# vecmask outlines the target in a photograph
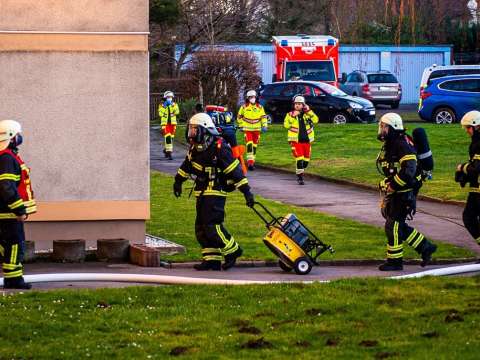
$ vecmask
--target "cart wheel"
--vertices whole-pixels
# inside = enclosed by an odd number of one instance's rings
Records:
[[[279,260],[278,264],[281,269],[285,272],[291,272],[292,270],[292,268],[283,262],[284,261]]]
[[[306,257],[300,257],[295,261],[294,265],[294,269],[297,275],[304,275],[308,274],[311,270],[313,266],[311,260]]]

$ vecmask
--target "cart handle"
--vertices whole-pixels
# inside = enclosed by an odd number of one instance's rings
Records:
[[[281,226],[281,224],[278,218],[273,215],[271,211],[267,209],[264,205],[259,202],[254,201],[254,206],[251,207],[254,212],[260,217],[267,227],[268,228],[272,226],[274,224]],[[259,210],[255,208],[255,205],[258,205],[268,216],[272,220],[267,220],[266,216],[263,215]]]

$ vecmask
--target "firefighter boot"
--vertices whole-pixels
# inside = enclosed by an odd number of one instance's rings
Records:
[[[437,246],[427,240],[424,245],[421,254],[422,259],[421,266],[422,267],[424,267],[430,263],[432,255],[437,249]]]
[[[209,271],[207,270],[220,271],[221,269],[221,261],[217,260],[208,260],[210,261],[203,260],[200,264],[196,264],[193,266],[195,270],[200,271]]]
[[[22,289],[26,290],[31,289],[32,285],[30,283],[26,283],[24,280],[23,276],[19,276],[21,277],[9,278],[4,278],[4,289]]]
[[[253,163],[249,163],[251,164],[248,164],[248,170],[250,171],[254,171],[255,169],[255,165]]]
[[[239,247],[236,251],[231,254],[225,255],[224,259],[225,261],[222,267],[223,270],[227,270],[235,265],[237,258],[241,256],[243,252],[243,250]]]
[[[399,271],[403,270],[403,261],[400,257],[400,259],[387,259],[387,260],[384,264],[380,265],[378,269],[381,271]]]
[[[298,174],[297,177],[297,183],[300,185],[304,185],[305,183],[304,184],[304,179],[303,174]]]

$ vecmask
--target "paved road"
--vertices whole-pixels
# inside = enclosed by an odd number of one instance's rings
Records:
[[[365,223],[383,227],[384,221],[379,212],[379,193],[345,185],[341,185],[306,177],[306,184],[299,193],[294,174],[286,174],[262,169],[249,172],[248,177],[254,192],[266,198],[272,199],[345,218],[356,220]],[[480,255],[480,247],[472,240],[462,224],[462,207],[456,205],[442,204],[426,201],[418,201],[418,210],[412,225],[422,232],[429,238],[467,248]],[[158,130],[152,129],[150,133],[151,168],[166,173],[175,174],[185,155],[185,148],[179,145],[175,146],[174,161],[169,161],[164,159],[161,149],[162,140]]]

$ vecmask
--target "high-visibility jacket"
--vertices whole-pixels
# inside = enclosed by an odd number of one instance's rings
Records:
[[[299,116],[293,116],[293,110],[285,116],[284,122],[284,126],[288,131],[288,141],[298,142],[299,134]],[[305,125],[308,136],[310,142],[314,142],[314,133],[313,124],[317,124],[319,120],[318,116],[311,110],[303,114],[303,118],[305,122]]]
[[[30,179],[30,171],[21,158],[15,152],[10,149],[6,149],[0,152],[0,219],[13,219],[20,215],[36,213],[36,205]]]
[[[247,131],[259,131],[263,128],[267,128],[268,124],[267,116],[264,109],[262,105],[258,104],[253,104],[249,103],[241,106],[238,112],[237,119],[239,127],[241,127]]]
[[[177,117],[180,113],[178,104],[176,103],[172,103],[171,105],[165,106],[163,103],[159,105],[158,112],[161,123],[161,126],[165,126],[169,124],[176,125],[177,123]]]

